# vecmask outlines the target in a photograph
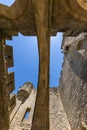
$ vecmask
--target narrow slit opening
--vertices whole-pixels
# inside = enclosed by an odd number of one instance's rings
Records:
[[[30,108],[27,108],[27,109],[24,116],[22,121],[28,120],[30,115]]]

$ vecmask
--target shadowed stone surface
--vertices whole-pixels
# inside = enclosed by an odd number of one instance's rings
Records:
[[[39,0],[35,1],[37,0],[32,0],[33,5],[33,9],[35,17],[37,33],[38,41],[39,57],[40,61],[39,70],[39,78],[37,91],[37,95],[36,99],[34,112],[32,124],[32,130],[39,130],[37,129],[44,130],[49,130],[49,53],[50,45],[49,28],[49,7],[48,9],[49,4],[48,0]]]
[[[14,88],[15,87],[11,85],[14,85],[13,74],[13,73],[8,74],[8,70],[7,72],[8,67],[11,67],[13,64],[13,58],[12,51],[12,47],[6,45],[5,40],[3,37],[3,34],[0,30],[0,125],[1,123],[0,128],[2,130],[8,130],[9,128],[9,115],[11,111],[12,111],[14,107],[16,102],[15,103],[15,98],[11,98],[10,99],[10,94],[11,92]],[[11,105],[13,99],[14,99],[14,102],[12,107],[12,103]],[[13,82],[10,82],[11,81]]]
[[[50,36],[54,35],[58,32],[64,32],[65,37],[66,36],[74,36],[82,32],[86,32],[87,30],[87,3],[86,1],[78,0],[53,0],[55,1],[49,0],[16,0],[14,4],[10,7],[5,6],[0,4],[0,32],[4,32],[3,33],[2,37],[0,37],[0,46],[2,43],[2,39],[11,39],[13,35],[14,36],[17,36],[19,32],[26,36],[33,36],[33,35],[38,37],[38,47],[40,60],[39,71],[39,79],[37,93],[37,98],[36,98],[34,114],[33,119],[32,130],[49,130],[49,60]],[[65,66],[64,78],[67,78],[66,73],[68,73],[67,67],[71,67],[69,69],[69,75],[68,79],[71,75],[72,79],[71,77],[75,87],[75,94],[77,90],[80,91],[80,87],[84,86],[86,87],[87,78],[85,77],[87,76],[86,71],[87,71],[86,64],[86,54],[87,53],[82,50],[78,51],[81,45],[79,43],[76,48],[72,45],[70,53],[68,55],[67,53],[70,48],[70,44],[65,46],[63,50],[66,54],[65,59]],[[9,96],[8,93],[9,93],[15,88],[11,86],[14,85],[13,75],[12,77],[12,81],[8,84],[10,84],[10,90],[6,89],[6,87],[8,83],[8,81],[4,82],[6,77],[8,78],[7,69],[5,75],[4,70],[13,65],[12,56],[12,48],[10,47],[5,46],[1,46],[1,53],[0,57],[1,65],[0,63],[1,75],[0,81],[1,87],[1,110],[1,119],[3,116],[3,120],[1,120],[0,124],[2,124],[1,128],[1,129],[6,130],[8,129],[9,123],[8,118],[9,120],[9,113],[8,109],[10,104],[10,101],[8,104],[9,98],[8,100]],[[74,119],[77,114],[74,113],[78,110],[77,103],[80,108],[80,103],[76,101],[80,99],[81,100],[83,100],[83,98],[79,99],[81,95],[85,95],[86,98],[86,94],[83,89],[82,91],[77,94],[76,93],[75,99],[76,97],[75,104],[74,102],[72,105],[74,109],[70,112],[71,114],[73,110],[73,113],[76,115],[74,115],[70,118],[69,119],[73,128],[78,128],[79,129],[84,126],[82,126],[78,125],[78,127],[75,123],[79,124],[80,120],[81,119],[82,121],[81,125],[84,124],[83,118],[80,118],[75,121],[77,122],[73,123],[75,122],[71,119]],[[67,79],[67,82],[61,88],[70,85],[69,89],[72,88],[73,84],[69,81]],[[70,94],[71,101],[73,100],[74,96],[72,96],[74,93],[72,90],[72,95]],[[67,94],[69,91],[67,87],[67,92],[64,93],[64,95],[69,96]],[[68,103],[69,100],[66,98],[63,99]],[[24,97],[28,97],[26,93]],[[82,106],[87,102],[84,98],[85,102]],[[4,67],[4,62],[6,66]],[[86,111],[87,110],[82,109],[82,110]],[[78,114],[82,116],[83,114]],[[3,124],[6,124],[6,126],[4,125]],[[4,53],[5,55],[2,54]],[[20,102],[19,105],[21,104]],[[43,117],[42,119],[40,118]]]
[[[76,37],[66,38],[66,39],[63,44],[63,47],[67,47],[65,46],[68,45],[68,42],[70,46],[68,50],[65,54],[64,60],[62,73],[60,83],[60,92],[61,96],[65,111],[66,111],[68,118],[69,121],[72,129],[75,130],[86,130],[87,128],[87,39],[85,35],[86,34],[82,34]],[[70,44],[71,42],[71,46]]]
[[[85,1],[77,0],[69,0],[71,1],[65,0],[53,0],[55,1],[49,0],[49,7],[47,8],[51,9],[49,13],[51,17],[49,20],[50,26],[50,35],[54,35],[58,32],[66,32],[66,35],[75,35],[81,32],[87,31],[87,8],[86,10],[87,5]],[[37,31],[36,22],[34,16],[32,1],[33,0],[16,0],[14,4],[10,7],[5,6],[0,4],[0,29],[3,29],[4,31],[4,36],[10,39],[13,34],[14,36],[18,34],[18,32],[22,33],[24,35],[37,35]],[[50,2],[51,4],[53,6],[50,6]],[[45,13],[46,14],[47,14],[46,10]]]

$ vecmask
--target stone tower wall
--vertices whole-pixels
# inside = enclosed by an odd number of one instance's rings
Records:
[[[86,123],[87,125],[87,38],[82,34],[77,37],[65,38],[63,45],[63,49],[65,54],[64,58],[63,69],[61,75],[60,84],[60,88],[59,88],[62,101],[63,105],[68,117],[68,119],[71,125],[72,130],[86,130],[87,128]]]
[[[16,106],[11,115],[10,116],[11,121],[10,124],[10,130],[30,130],[31,128],[32,122],[32,118],[34,109],[35,101],[36,94],[35,90],[32,90],[31,94],[23,104],[22,101],[17,99],[16,102]],[[25,119],[27,118],[24,118],[24,117],[26,113],[28,109],[30,112],[29,118]],[[13,120],[12,118],[13,116]]]
[[[32,91],[28,98],[23,102],[21,100],[20,101],[18,97],[16,97],[16,105],[10,116],[10,129],[8,130],[31,130],[32,125],[32,121],[34,112],[34,109],[36,97],[36,90],[32,89]],[[66,114],[63,107],[59,93],[57,93],[57,88],[53,88],[51,89],[50,90],[50,103],[49,114],[50,130],[71,130]],[[28,118],[26,120],[25,115],[25,114],[27,111],[28,109],[30,112],[30,114]],[[43,118],[42,116],[41,118]]]

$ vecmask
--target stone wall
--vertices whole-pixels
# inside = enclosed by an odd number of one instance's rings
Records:
[[[34,113],[35,104],[36,96],[36,89],[35,91],[33,87],[31,94],[30,95],[30,92],[28,97],[25,101],[23,100],[24,101],[20,100],[24,98],[18,98],[17,96],[20,96],[20,94],[16,96],[16,100],[16,105],[14,109],[10,115],[10,129],[8,130],[31,130],[32,125],[32,121]],[[57,88],[54,88],[50,89],[50,94],[49,92],[50,97],[50,101],[49,103],[50,107],[49,112],[49,120],[50,126],[49,130],[71,130],[67,117],[65,112],[61,101],[60,95],[61,94],[57,93]],[[22,91],[22,88],[25,90],[27,87],[27,90],[29,90],[28,87],[29,86],[30,89],[30,85],[29,85],[28,86],[26,82],[23,87],[19,90],[19,93],[21,89]],[[30,111],[30,113],[29,117],[25,118],[25,115],[27,111]],[[28,84],[29,84],[31,83],[28,82]],[[41,119],[43,118],[42,116]],[[42,128],[43,130],[43,127]]]
[[[59,92],[57,94],[57,90],[55,88],[51,88],[53,89],[50,89],[50,109],[49,113],[50,117],[49,116],[50,124],[50,130],[71,130],[70,125],[67,118],[66,114],[63,107]]]
[[[11,119],[10,125],[10,129],[8,130],[30,130],[31,128],[32,123],[32,119],[34,108],[35,103],[36,91],[34,90],[32,90],[31,94],[28,98],[24,103],[20,102],[22,101],[17,99],[16,102],[16,106],[13,111],[11,115],[10,116],[10,121]],[[25,116],[27,110],[31,110],[30,111],[29,119],[28,117],[27,119],[23,117]]]
[[[61,74],[60,85],[59,89],[63,105],[68,117],[68,119],[71,125],[72,130],[86,130],[87,128],[86,123],[87,125],[87,38],[85,36],[81,36],[80,34],[80,36],[73,38],[73,41],[72,38],[66,39],[63,44],[64,47],[68,41],[70,46],[68,48],[67,52],[65,52],[63,67],[62,73]],[[71,41],[71,45],[70,45],[70,41]]]

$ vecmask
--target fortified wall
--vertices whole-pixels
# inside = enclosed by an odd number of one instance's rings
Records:
[[[87,33],[82,33],[75,37],[63,37],[62,48],[62,50],[64,54],[64,62],[62,68],[61,74],[60,83],[58,88],[50,88],[49,95],[49,122],[50,126],[49,129],[52,130],[87,130],[87,82],[87,72],[86,74],[87,68]],[[35,104],[36,100],[37,90],[35,90],[32,83],[28,82],[26,82],[20,89],[17,94],[17,95],[10,94],[11,99],[10,112],[10,129],[8,130],[31,130],[32,126],[33,116],[34,116]],[[28,117],[26,117],[26,114],[29,113]],[[44,116],[40,117],[43,118],[43,117]],[[16,103],[15,101],[16,98]]]
[[[31,130],[32,124],[32,120],[33,118],[35,105],[36,97],[37,90],[35,90],[32,83],[28,82],[26,82],[20,89],[17,94],[16,97],[16,104],[13,111],[11,112],[10,117],[10,129],[8,130]],[[60,95],[57,91],[57,88],[52,88],[49,93],[50,97],[50,101],[49,114],[50,130],[71,130],[70,125],[65,112],[61,101]],[[43,118],[42,116],[41,118]]]
[[[69,122],[72,130],[87,130],[87,114],[86,116],[87,108],[87,67],[86,68],[87,62],[87,47],[86,43],[87,39],[86,37],[87,27],[87,0],[16,0],[12,6],[8,7],[0,4],[0,125],[0,130],[8,130],[9,128],[13,130],[16,129],[28,130],[31,126],[31,130],[50,130],[48,129],[57,130],[66,130],[70,129]],[[6,40],[11,40],[13,36],[17,36],[19,32],[25,36],[37,36],[38,42],[39,63],[39,67],[38,84],[36,98],[35,103],[34,112],[32,116],[32,122],[30,126],[29,123],[27,128],[25,124],[24,115],[18,113],[24,113],[25,105],[24,105],[33,94],[32,93],[33,91],[31,85],[27,88],[26,86],[21,88],[16,96],[11,93],[15,88],[14,73],[8,73],[8,68],[13,66],[13,50],[11,46],[6,45]],[[59,32],[63,32],[65,35],[63,39],[62,49],[65,55],[64,58],[63,71],[62,71],[60,83],[57,95],[53,92],[49,94],[50,90],[49,89],[49,66],[50,60],[49,62],[50,52],[50,37],[55,36]],[[48,122],[50,118],[50,123]],[[25,126],[26,128],[21,128]],[[62,98],[62,102],[60,101]],[[29,111],[30,109],[26,110]],[[14,123],[17,122],[17,124]]]
[[[64,37],[62,47],[64,53],[64,57],[63,70],[62,68],[60,83],[59,90],[61,97],[64,108],[68,117],[69,122],[71,126],[72,130],[87,130],[87,33],[83,33],[75,37]]]

